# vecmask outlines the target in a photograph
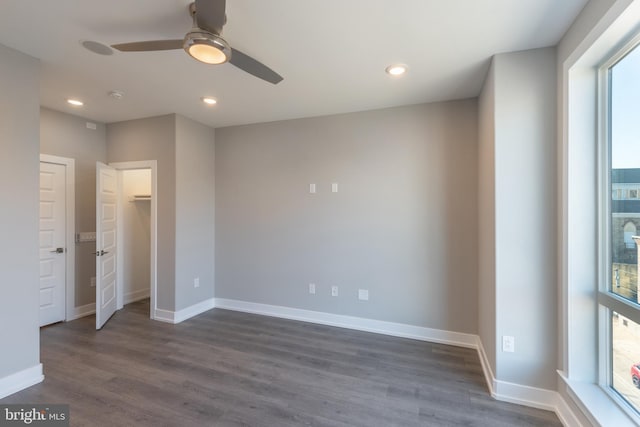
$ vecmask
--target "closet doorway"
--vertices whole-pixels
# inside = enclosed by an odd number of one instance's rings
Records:
[[[118,187],[117,216],[118,216],[117,235],[118,246],[116,262],[117,268],[117,309],[121,309],[126,304],[150,297],[150,318],[155,319],[157,290],[157,161],[146,161],[121,162],[108,164],[117,171]]]

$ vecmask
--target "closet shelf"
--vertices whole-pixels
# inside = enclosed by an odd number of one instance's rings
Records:
[[[131,202],[142,201],[150,201],[151,199],[151,195],[133,195],[130,200]]]

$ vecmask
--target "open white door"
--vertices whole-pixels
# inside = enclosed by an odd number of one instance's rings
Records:
[[[116,263],[117,255],[117,243],[116,239],[117,233],[117,174],[114,168],[98,162],[96,169],[96,329],[100,329],[115,312],[117,308],[116,287],[117,269]]]

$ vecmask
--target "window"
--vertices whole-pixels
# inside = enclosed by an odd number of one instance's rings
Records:
[[[626,199],[628,188],[639,189],[640,180],[625,179],[626,185],[612,176],[612,156],[609,149],[618,136],[609,132],[610,117],[615,123],[619,110],[612,109],[609,92],[620,88],[619,71],[625,71],[617,63],[634,49],[633,41],[639,44],[640,1],[616,0],[603,16],[591,8],[593,1],[585,8],[598,16],[584,23],[592,30],[577,44],[559,46],[558,65],[561,85],[560,122],[561,131],[560,172],[560,232],[559,236],[560,322],[559,394],[569,402],[573,401],[593,424],[621,427],[636,427],[640,425],[640,415],[629,398],[623,398],[620,382],[614,380],[614,369],[618,372],[620,381],[630,381],[632,385],[631,362],[622,358],[613,363],[613,324],[616,314],[621,324],[640,323],[639,304],[614,292],[615,274],[612,270],[612,232],[619,233],[615,241],[623,241],[624,220],[613,228],[613,209]],[[639,143],[625,155],[638,159]],[[613,188],[623,190],[620,198],[613,201],[611,192]],[[615,351],[623,354],[619,336],[617,329]],[[640,229],[640,216],[632,220]],[[638,249],[623,249],[630,254]],[[638,115],[636,110],[626,115]],[[571,29],[569,34],[578,35]]]
[[[638,232],[633,218],[640,218],[640,208],[637,188],[630,189],[628,184],[637,184],[640,176],[640,121],[640,78],[640,48],[637,43],[618,53],[601,70],[606,115],[604,147],[602,154],[602,191],[600,215],[602,230],[600,242],[600,268],[604,275],[600,285],[600,334],[599,339],[601,375],[600,384],[614,394],[622,398],[627,406],[640,415],[640,307],[638,296],[640,284],[638,277],[638,252],[633,238]],[[620,186],[627,186],[626,190],[620,195]]]

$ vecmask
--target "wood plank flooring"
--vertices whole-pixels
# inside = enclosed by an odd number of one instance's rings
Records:
[[[45,382],[3,399],[0,403],[70,403],[72,426],[357,426],[477,426],[506,427],[562,425],[553,413],[492,400],[487,390],[477,354],[474,350],[286,320],[215,309],[177,325],[166,324],[148,320],[149,300],[129,305],[115,314],[102,331],[94,331],[95,320],[93,316],[41,329],[41,359],[45,368]]]

